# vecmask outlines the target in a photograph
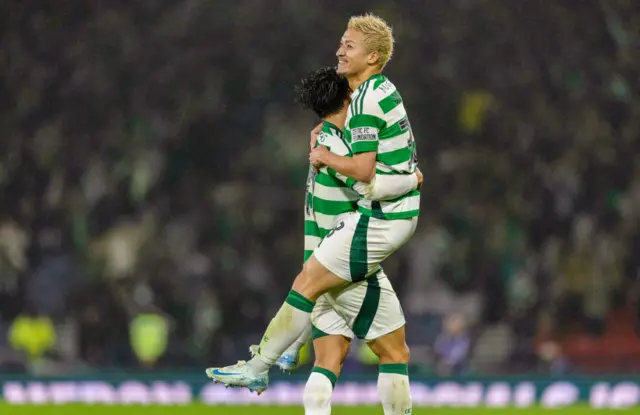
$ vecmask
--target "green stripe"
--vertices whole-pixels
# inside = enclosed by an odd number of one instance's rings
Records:
[[[332,385],[332,389],[335,385],[337,381],[337,375],[332,372],[329,370],[315,366],[312,369],[312,373],[318,373],[323,375],[329,379]]]
[[[385,128],[379,132],[379,139],[384,140],[394,138],[406,133],[410,131],[408,127],[409,123],[407,121],[403,121],[407,119],[406,117],[393,124]]]
[[[368,258],[367,243],[367,236],[369,220],[369,216],[362,215],[357,223],[351,243],[349,265],[352,282],[356,282],[364,280],[367,276],[368,270],[367,262]]]
[[[382,210],[381,205],[379,201],[372,201],[372,217],[378,219],[385,219],[385,216]]]
[[[312,340],[315,340],[320,338],[329,336],[329,334],[324,332],[316,327],[315,325],[312,325]]]
[[[313,207],[315,212],[327,215],[336,215],[348,212],[351,212],[357,209],[357,201],[335,201],[322,199],[314,197],[313,203]]]
[[[309,220],[305,220],[304,225],[304,235],[315,236],[322,236],[320,233],[320,229],[315,221]]]
[[[380,364],[379,369],[379,373],[386,373],[403,375],[408,376],[408,364],[403,364],[397,363],[399,364]]]
[[[417,196],[421,195],[419,190],[414,190],[404,195],[394,199],[387,200],[384,202],[389,203],[394,203],[410,197]]]
[[[341,188],[345,187],[344,183],[335,177],[335,171],[331,169],[327,169],[329,174],[321,172],[316,175],[316,183],[320,184],[326,187]]]
[[[381,130],[386,126],[386,122],[380,118],[376,116],[367,114],[359,114],[351,117],[349,121],[349,129],[361,127],[372,127]],[[349,135],[350,137],[350,130]]]
[[[315,302],[308,299],[303,296],[297,292],[293,290],[291,290],[288,295],[285,301],[289,305],[302,311],[307,313],[311,313],[315,304]]]
[[[374,152],[378,150],[379,145],[379,141],[375,140],[377,141],[368,141],[356,142],[352,144],[352,150],[354,154],[357,154],[367,152]]]
[[[374,85],[373,88],[375,90],[383,83],[388,79],[383,75],[379,74],[373,76],[369,79],[375,79]]]
[[[333,135],[335,135],[341,138],[343,136],[342,132],[338,127],[331,123],[327,121],[323,121],[323,126],[321,131],[323,131],[328,134]]]
[[[313,253],[315,251],[311,250],[305,250],[304,253],[304,258],[303,263],[307,261]]]
[[[402,103],[403,101],[398,91],[396,89],[392,94],[388,96],[383,99],[378,103],[383,112],[386,114],[390,112]]]
[[[377,312],[380,299],[380,288],[378,278],[370,278],[368,281],[367,290],[365,295],[359,312],[354,322],[353,329],[354,334],[360,339],[365,339],[373,323]]]
[[[359,104],[358,113],[363,113],[363,108],[365,96],[368,89],[368,84],[369,86],[370,81],[366,81],[361,87],[362,89],[361,95],[359,98]]]
[[[419,216],[420,210],[412,210],[410,211],[395,212],[385,213],[383,212],[385,220],[393,220],[408,219]],[[358,212],[364,215],[373,217],[373,213],[372,210],[359,206],[358,208]]]
[[[377,161],[386,165],[391,166],[406,162],[410,160],[412,156],[412,151],[409,147],[406,147],[385,153],[377,153]]]
[[[385,171],[380,169],[376,169],[376,174],[390,175],[394,175],[409,174],[406,172],[393,170],[389,171]]]

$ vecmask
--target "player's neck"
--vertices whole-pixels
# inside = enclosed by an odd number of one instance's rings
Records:
[[[373,76],[382,73],[380,69],[376,67],[372,67],[358,74],[354,74],[354,75],[348,78],[351,90],[354,91],[363,83]]]
[[[337,127],[342,131],[344,129],[344,125],[346,120],[346,111],[342,111],[339,113],[330,115],[324,118],[324,121],[332,124]]]

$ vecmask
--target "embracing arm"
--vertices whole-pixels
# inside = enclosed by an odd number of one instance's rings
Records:
[[[422,185],[423,177],[421,171],[416,168],[416,172],[412,174],[390,175],[376,174],[372,181],[368,184],[361,182],[357,182],[353,185],[353,189],[366,198],[372,200],[383,201],[397,198],[417,189]]]
[[[375,176],[376,158],[376,153],[375,151],[356,154],[352,157],[340,156],[330,152],[323,146],[318,146],[310,153],[310,161],[315,166],[324,165],[349,178],[366,183],[370,183]]]

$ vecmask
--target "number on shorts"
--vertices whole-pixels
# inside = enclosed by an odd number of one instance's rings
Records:
[[[344,221],[342,221],[332,229],[326,236],[326,238],[328,238],[332,236],[335,232],[344,228]]]

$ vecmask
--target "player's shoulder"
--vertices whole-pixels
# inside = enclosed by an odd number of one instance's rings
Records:
[[[362,100],[362,111],[366,114],[380,115],[384,113],[383,108],[380,106],[391,97],[397,95],[397,88],[386,76],[379,74],[369,79],[363,86],[361,93],[364,97]]]
[[[343,142],[343,138],[342,140],[343,135],[341,131],[335,126],[329,123],[325,122],[319,134],[318,133],[317,144],[329,147],[330,148]]]

